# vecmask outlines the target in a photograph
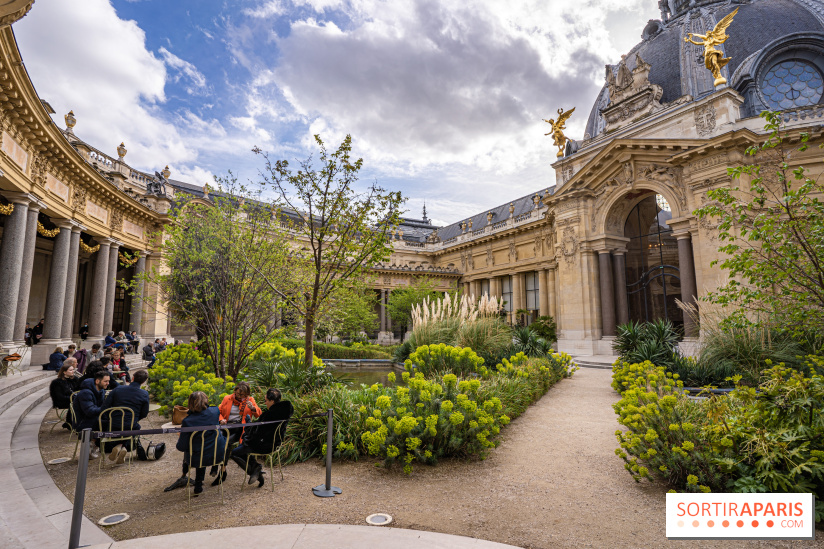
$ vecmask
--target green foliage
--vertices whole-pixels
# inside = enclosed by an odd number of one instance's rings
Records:
[[[353,281],[365,278],[370,267],[389,258],[392,249],[391,238],[400,221],[400,210],[403,200],[400,192],[387,191],[375,183],[363,189],[357,182],[364,160],[352,158],[352,138],[348,134],[336,150],[330,152],[318,134],[314,136],[318,151],[316,160],[311,157],[301,162],[295,171],[287,160],[271,162],[267,154],[255,148],[266,159],[262,177],[277,197],[278,205],[303,214],[303,219],[292,224],[294,240],[305,243],[300,247],[289,247],[293,257],[289,269],[299,269],[306,274],[292,290],[290,305],[303,318],[307,368],[311,367],[314,350],[313,333],[329,302],[342,287],[351,287]],[[259,273],[260,278],[268,279],[271,275]]]
[[[700,218],[715,218],[719,223],[719,237],[723,244],[720,249],[726,256],[720,265],[729,274],[729,282],[706,296],[708,301],[737,308],[729,322],[742,324],[756,321],[763,316],[776,319],[778,325],[796,330],[813,330],[824,333],[824,203],[821,199],[824,189],[819,176],[812,178],[805,167],[794,160],[795,152],[804,152],[809,146],[810,134],[804,133],[789,135],[783,130],[781,113],[766,111],[760,114],[766,121],[767,139],[745,151],[751,160],[748,164],[728,169],[729,174],[740,183],[732,188],[720,188],[708,191],[710,202],[695,212]]]
[[[668,319],[661,319],[651,322],[641,323],[632,321],[618,326],[613,348],[622,361],[633,363],[641,363],[647,360],[657,365],[664,366],[671,366],[677,358],[677,345],[680,334]]]
[[[361,343],[354,343],[348,346],[316,342],[314,344],[316,357],[321,357],[324,359],[391,359],[392,355],[380,346],[372,345],[365,345]],[[303,349],[305,341],[297,339],[281,339],[277,342],[285,348],[294,349]]]
[[[376,329],[378,324],[377,305],[377,295],[369,286],[367,278],[352,279],[340,284],[336,290],[329,298],[324,314],[318,317],[317,334],[320,338],[329,335],[337,335],[344,338],[352,338],[359,337],[362,332],[371,332]]]
[[[399,325],[405,332],[409,327],[412,310],[415,306],[423,302],[428,297],[432,300],[436,299],[440,296],[440,292],[435,291],[437,284],[436,280],[427,276],[416,277],[410,286],[390,292],[387,307],[387,313],[395,324]]]
[[[262,347],[250,362],[246,374],[256,391],[264,394],[268,388],[278,388],[285,392],[298,395],[314,391],[340,382],[333,374],[327,371],[319,358],[313,356],[313,367],[306,369],[305,364],[305,356],[303,348],[291,349],[285,348],[277,343],[273,343]]]
[[[538,335],[538,333],[534,330],[530,327],[517,327],[513,329],[514,341],[514,348],[515,352],[520,352],[533,357],[539,357],[544,356],[552,351],[550,343]]]
[[[413,346],[411,341],[407,340],[400,345],[396,348],[393,354],[393,359],[395,363],[401,364],[405,362],[409,357],[409,355],[413,352],[415,348]]]
[[[221,378],[215,375],[209,359],[191,345],[178,345],[158,354],[157,359],[151,370],[149,389],[154,401],[161,405],[159,413],[167,415],[174,405],[187,405],[189,395],[197,390],[207,393],[211,405],[218,405],[226,395],[231,393],[235,385],[231,377]]]
[[[415,349],[425,345],[429,346],[441,344],[458,347],[470,347],[489,364],[494,364],[502,358],[512,354],[512,330],[500,317],[482,317],[469,321],[462,321],[455,317],[448,317],[441,320],[428,322],[416,327],[408,341],[411,347]]]
[[[539,316],[529,327],[538,334],[538,336],[542,338],[550,344],[557,342],[557,324],[552,316]]]
[[[673,374],[648,362],[637,364],[624,362],[614,365],[612,386],[621,393],[621,400],[613,406],[625,430],[615,432],[620,445],[616,452],[636,480],[658,478],[681,490],[694,491],[813,492],[819,501],[824,494],[824,385],[824,377],[817,375],[808,376],[800,371],[780,365],[774,367],[770,364],[758,389],[739,385],[727,396],[715,396],[702,401],[689,400],[679,392],[682,382]],[[810,371],[824,366],[824,357],[807,356]],[[824,518],[824,506],[817,505],[817,520]]]
[[[435,376],[440,376],[451,373],[457,375],[466,376],[472,373],[481,373],[485,361],[477,355],[471,348],[461,348],[449,346],[442,344],[428,346],[426,345],[417,348],[405,362],[405,367],[409,372],[418,373],[428,377]]]

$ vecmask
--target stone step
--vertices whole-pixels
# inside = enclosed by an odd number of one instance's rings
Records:
[[[52,378],[55,376],[55,372],[51,371],[47,371],[40,369],[35,370],[26,370],[19,373],[15,373],[7,376],[0,377],[0,396],[23,385],[34,382],[40,379],[47,378]]]
[[[53,482],[43,462],[39,447],[39,432],[42,421],[51,409],[50,401],[47,399],[33,409],[22,421],[12,437],[11,448],[11,461],[20,484],[38,511],[56,530],[56,545],[65,547],[69,537],[73,504]],[[81,546],[104,543],[111,543],[112,539],[84,516],[81,531]],[[91,465],[97,465],[95,460]]]
[[[44,390],[47,397],[49,396],[48,387],[52,380],[56,378],[54,372],[45,372],[51,375],[47,377],[39,377],[19,386],[0,395],[0,417],[18,402],[30,400],[32,395],[40,392]]]

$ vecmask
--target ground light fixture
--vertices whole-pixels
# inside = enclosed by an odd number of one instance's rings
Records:
[[[125,513],[118,513],[102,517],[104,518],[99,519],[98,524],[102,526],[110,526],[122,523],[129,519],[131,517]]]
[[[390,524],[393,520],[391,516],[387,514],[383,513],[377,513],[375,514],[369,515],[366,519],[367,524],[375,526],[385,526]]]

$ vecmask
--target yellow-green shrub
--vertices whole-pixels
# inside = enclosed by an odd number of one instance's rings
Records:
[[[221,378],[215,375],[211,362],[191,345],[177,345],[157,355],[157,359],[150,371],[150,393],[155,402],[161,405],[159,412],[167,416],[173,405],[186,405],[190,394],[196,391],[202,391],[208,395],[210,405],[218,405],[224,396],[232,392],[234,385],[232,377]]]
[[[405,362],[405,368],[409,371],[419,372],[426,376],[441,376],[447,373],[453,373],[457,375],[466,376],[472,373],[479,373],[484,361],[469,347],[455,347],[443,344],[422,345],[413,352]]]

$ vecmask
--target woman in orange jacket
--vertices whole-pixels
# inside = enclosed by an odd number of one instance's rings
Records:
[[[238,382],[234,389],[233,394],[225,396],[219,407],[220,417],[219,424],[243,424],[247,423],[247,418],[253,417],[257,418],[261,415],[261,411],[251,394],[250,385],[245,382]],[[241,442],[243,429],[239,428],[229,429],[230,434],[227,443],[227,448],[231,448],[233,444]],[[227,464],[231,455],[231,451],[228,451],[226,459]],[[225,463],[222,477],[224,481],[226,477]],[[213,476],[217,476],[217,469],[213,468]],[[219,482],[219,478],[212,483],[216,486]]]

